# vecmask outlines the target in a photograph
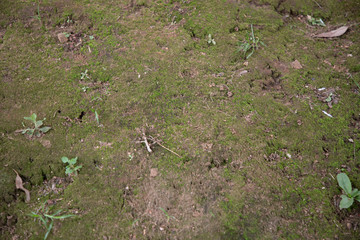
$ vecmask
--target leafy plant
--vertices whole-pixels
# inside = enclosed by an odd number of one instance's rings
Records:
[[[259,48],[259,44],[266,46],[258,37],[255,37],[253,29],[253,25],[251,23],[251,35],[247,34],[246,41],[244,42],[239,42],[241,43],[238,49],[238,52],[242,51],[246,57],[246,59],[250,58],[250,57],[254,52],[256,50]],[[250,54],[249,54],[246,56],[246,52],[251,51]]]
[[[52,128],[50,127],[40,127],[43,125],[43,121],[47,120],[46,119],[45,117],[43,120],[35,120],[37,119],[37,115],[34,113],[29,117],[24,117],[25,120],[28,120],[33,122],[34,126],[34,128],[29,128],[20,130],[22,134],[23,134],[27,133],[31,138],[34,134],[36,137],[40,137],[43,134],[47,132]]]
[[[216,45],[216,43],[214,39],[213,39],[211,34],[208,35],[208,41],[207,39],[208,44],[211,44]]]
[[[86,92],[88,88],[89,90],[90,87],[85,86],[81,88],[83,91],[84,92]]]
[[[45,203],[47,202],[44,202],[41,208],[41,209],[36,212],[30,212],[32,213],[28,215],[30,216],[39,219],[47,231],[44,237],[44,240],[46,240],[53,226],[53,223],[54,219],[63,219],[75,216],[76,215],[67,214],[69,215],[60,215],[60,214],[62,210],[59,210],[54,213],[53,214],[49,213],[50,209],[46,207],[45,209]]]
[[[354,200],[354,199],[360,202],[360,191],[357,189],[356,188],[352,189],[352,185],[350,180],[346,174],[347,173],[341,173],[337,175],[337,180],[339,185],[344,191],[346,195],[341,195],[342,201],[341,199],[340,205],[340,209],[347,208],[348,208],[353,204]]]
[[[326,26],[322,19],[320,18],[314,18],[308,15],[307,18],[308,22],[312,24],[313,25],[325,26],[324,27]]]
[[[71,16],[67,16],[66,24],[67,23],[69,24],[74,22],[73,21],[70,17]]]
[[[87,79],[91,79],[90,78],[88,74],[88,69],[85,70],[85,71],[81,73],[81,80]]]
[[[72,158],[73,159],[69,159],[66,157],[62,157],[61,159],[63,163],[67,163],[65,174],[70,175],[73,173],[75,173],[75,175],[77,175],[77,171],[78,172],[81,167],[82,169],[82,165],[77,166],[75,167],[76,162],[77,162],[78,157]]]

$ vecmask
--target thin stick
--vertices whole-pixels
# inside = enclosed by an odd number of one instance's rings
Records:
[[[315,0],[312,1],[317,4],[320,9],[322,9],[321,5]]]
[[[182,158],[182,156],[181,156],[175,152],[161,144],[157,141],[154,142],[163,148],[174,154],[180,158]],[[152,138],[154,137],[149,136]]]
[[[144,133],[143,136],[143,140],[145,141],[143,141],[145,144],[148,151],[149,152],[151,153],[152,151],[152,149],[151,149],[146,137]]]

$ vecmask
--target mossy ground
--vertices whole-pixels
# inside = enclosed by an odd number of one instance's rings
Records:
[[[43,201],[55,210],[62,209],[77,216],[56,222],[48,239],[358,239],[360,210],[358,202],[349,209],[340,211],[338,205],[341,192],[335,179],[337,173],[346,171],[355,187],[360,187],[360,109],[359,20],[359,1],[262,0],[250,1],[212,0],[200,1],[160,0],[98,1],[86,0],[68,1],[48,0],[41,1],[3,1],[0,5],[0,88],[1,232],[4,239],[42,239],[46,230],[27,214],[40,208]],[[14,131],[30,125],[22,117],[35,113],[53,129],[40,138],[29,139]],[[247,61],[237,49],[239,41],[244,40],[252,23],[255,34],[267,45],[260,47]],[[65,166],[61,161],[61,156],[76,157],[83,168],[73,179],[65,178]],[[334,29],[342,25],[351,26],[347,34],[335,39],[313,39],[312,34]],[[30,203],[24,203],[24,193],[15,189],[13,168],[18,171],[31,195]],[[149,153],[141,142],[143,134],[156,138],[164,146],[180,155],[176,155],[159,145],[153,145],[153,153]],[[328,27],[311,27],[304,18],[307,14],[324,19]],[[331,109],[318,88],[333,89]],[[67,43],[60,43],[56,35],[65,32],[72,36]],[[303,67],[297,70],[290,65],[296,59]],[[207,43],[209,33],[215,39],[216,45]],[[154,177],[149,172],[156,167],[159,173]],[[51,185],[57,179],[63,179],[59,184]],[[95,117],[95,111],[99,117],[99,125]]]

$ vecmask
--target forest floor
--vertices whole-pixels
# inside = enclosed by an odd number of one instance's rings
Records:
[[[122,0],[68,0],[20,1],[0,0],[0,224],[2,239],[43,239],[49,229],[48,239],[99,239],[103,240],[126,239],[360,239],[360,205],[357,201],[348,209],[339,209],[341,190],[336,179],[337,173],[346,172],[354,187],[360,188],[360,30],[360,2],[356,0],[339,1],[335,0],[200,0]],[[349,27],[343,35],[332,38],[315,38],[317,34],[337,29],[343,26]],[[30,136],[35,124],[25,118],[35,113],[44,124]],[[83,166],[75,171],[62,161],[63,157],[78,158],[75,166]],[[30,191],[30,200],[26,201],[25,191],[15,188],[16,171],[19,175],[17,184]],[[59,210],[58,219],[50,219]],[[316,20],[309,22],[308,15]]]

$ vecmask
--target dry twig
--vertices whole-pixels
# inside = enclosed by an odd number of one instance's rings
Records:
[[[174,154],[180,158],[182,158],[182,156],[181,156],[175,152],[161,144],[160,142],[151,136],[149,136],[153,142],[154,145],[155,143],[162,147],[163,148]]]

